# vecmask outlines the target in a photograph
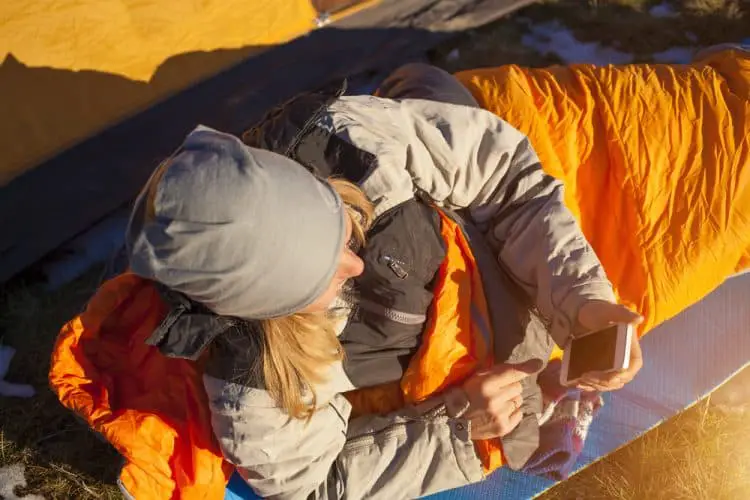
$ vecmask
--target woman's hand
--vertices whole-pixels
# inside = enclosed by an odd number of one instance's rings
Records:
[[[534,359],[518,365],[504,364],[498,365],[489,370],[476,373],[464,383],[463,388],[467,395],[470,405],[465,415],[471,423],[471,439],[476,440],[490,439],[504,436],[511,432],[520,422],[522,418],[521,405],[523,401],[521,381],[525,378],[541,369],[543,364],[540,360]]]
[[[634,333],[632,337],[629,364],[627,369],[611,372],[589,372],[582,377],[577,387],[586,391],[598,391],[603,392],[621,389],[626,384],[631,381],[643,366],[643,358],[638,335]],[[622,305],[599,300],[593,300],[584,304],[580,309],[578,319],[580,324],[589,331],[599,330],[616,323],[640,324],[644,320],[641,316]]]

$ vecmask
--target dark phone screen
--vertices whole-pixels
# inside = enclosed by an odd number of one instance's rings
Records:
[[[571,380],[577,379],[587,372],[594,371],[604,371],[612,369],[614,364],[617,348],[618,324],[613,326],[579,338],[573,339],[570,345],[570,352],[568,370],[568,379]]]

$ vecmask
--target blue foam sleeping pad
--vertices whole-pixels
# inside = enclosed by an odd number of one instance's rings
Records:
[[[576,466],[577,471],[633,440],[660,423],[694,404],[750,363],[750,272],[731,278],[705,299],[654,330],[642,340],[645,365],[634,381],[625,388],[617,392],[605,395],[605,405],[592,424],[583,452]],[[430,500],[466,500],[480,498],[507,499],[528,499],[540,494],[555,484],[554,481],[502,468],[483,482],[431,496]],[[258,498],[236,473],[227,487],[225,500],[245,500]]]

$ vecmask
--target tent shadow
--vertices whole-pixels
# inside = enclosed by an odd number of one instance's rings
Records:
[[[30,67],[25,65],[10,52],[0,66],[0,107],[11,120],[4,121],[0,128],[0,147],[5,153],[0,161],[0,186],[45,159],[115,122],[121,121],[180,90],[189,82],[199,81],[266,49],[266,47],[245,47],[240,49],[188,53],[168,59],[159,67],[149,82],[134,80],[119,75],[90,70],[74,71],[44,67]]]
[[[260,118],[265,111],[302,91],[318,88],[334,80],[367,72],[383,72],[418,56],[447,33],[411,28],[326,28],[282,45],[184,54],[165,61],[148,84],[105,73],[27,67],[9,55],[0,68],[0,106],[25,118],[7,122],[0,144],[8,152],[3,169],[19,169],[26,150],[35,150],[41,164],[24,172],[2,188],[0,203],[0,230],[5,235],[0,246],[0,282],[5,280],[133,198],[157,164],[180,144],[182,138],[199,123],[232,133],[239,133]],[[98,123],[107,114],[118,117],[114,124],[76,144],[76,137]],[[232,67],[166,98],[189,76],[204,75],[228,65]],[[45,143],[68,147],[61,152],[44,147]],[[127,115],[135,110],[143,110],[132,117]]]

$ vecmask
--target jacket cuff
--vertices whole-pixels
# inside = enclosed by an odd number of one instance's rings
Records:
[[[466,392],[461,388],[456,387],[446,390],[443,394],[443,399],[448,417],[452,419],[457,419],[463,417],[463,416],[469,408],[470,404]]]
[[[443,393],[443,397],[446,414],[449,418],[448,425],[454,438],[453,445],[456,462],[469,484],[475,483],[485,478],[481,460],[474,441],[471,437],[471,422],[464,416],[470,405],[466,392],[459,387],[449,389]]]
[[[564,349],[571,337],[585,332],[585,328],[577,321],[580,309],[585,303],[591,300],[600,300],[615,303],[616,299],[612,286],[608,281],[597,281],[578,286],[571,290],[556,310],[553,316],[550,328],[550,334],[558,346]]]

